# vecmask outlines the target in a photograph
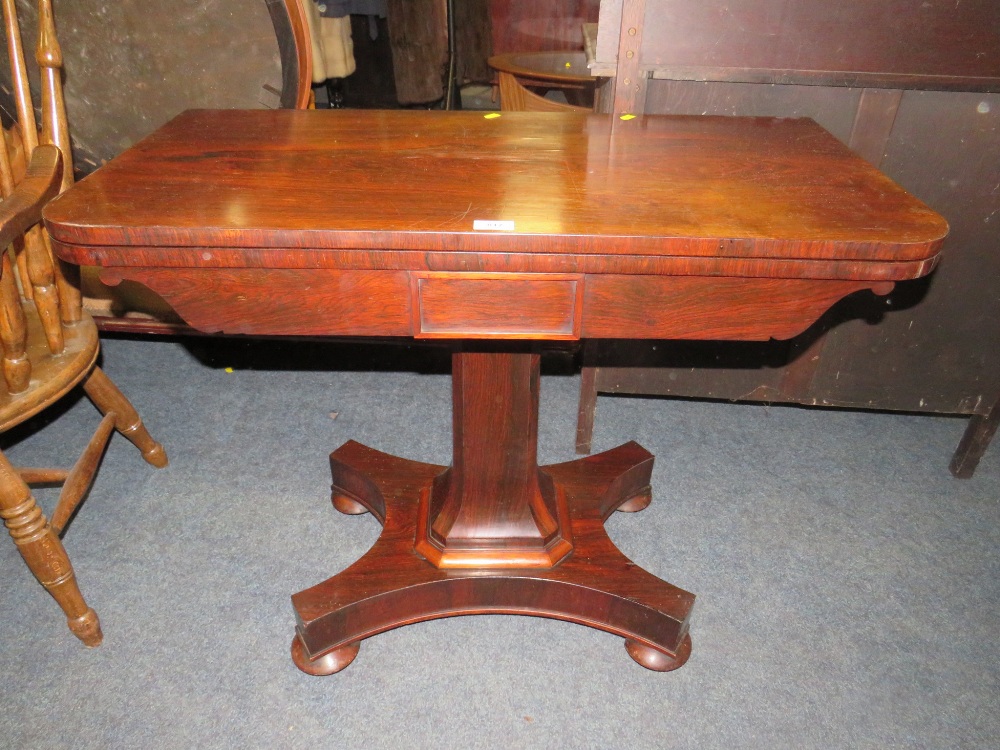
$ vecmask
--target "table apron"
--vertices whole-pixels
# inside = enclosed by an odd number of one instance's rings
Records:
[[[422,338],[517,339],[642,338],[722,340],[788,339],[802,332],[840,298],[864,288],[885,295],[894,283],[865,280],[787,279],[705,276],[648,276],[609,274],[540,274],[314,269],[108,267],[101,270],[101,280],[113,286],[125,280],[139,282],[162,297],[191,327],[209,333],[304,336],[400,336]]]

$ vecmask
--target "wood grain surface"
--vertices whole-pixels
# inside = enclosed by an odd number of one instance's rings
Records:
[[[1000,86],[1000,5],[993,0],[839,0],[646,0],[641,63],[655,77],[676,79],[859,86],[994,91]],[[603,75],[613,74],[623,4],[629,0],[602,0],[595,54]]]
[[[933,257],[947,227],[943,220],[810,121],[765,118],[645,117],[627,121],[585,114],[507,113],[489,120],[479,112],[350,111],[188,111],[84,181],[70,196],[53,201],[44,214],[53,237],[63,245],[106,246],[101,253],[59,251],[76,262],[143,265],[141,247],[117,258],[108,246],[418,250],[440,252],[509,252],[782,259],[915,261]],[[475,220],[514,222],[514,231],[474,231]]]
[[[440,568],[429,563],[413,546],[413,532],[418,523],[419,497],[446,468],[407,460],[349,441],[331,454],[335,493],[346,492],[377,518],[384,528],[374,546],[347,570],[291,597],[299,624],[291,651],[297,667],[311,674],[332,674],[349,664],[360,641],[396,627],[437,618],[476,614],[517,614],[555,618],[593,627],[625,638],[631,657],[651,670],[668,671],[684,664],[690,653],[689,623],[696,596],[645,571],[617,549],[604,530],[604,521],[637,494],[647,492],[653,457],[634,442],[578,461],[546,466],[542,469],[565,494],[575,552],[554,567],[462,569]]]
[[[822,279],[770,279],[738,277],[601,274],[580,275],[452,273],[319,269],[113,267],[102,269],[101,279],[112,285],[126,279],[140,283],[162,296],[193,328],[206,333],[303,336],[412,336],[417,338],[574,340],[584,338],[735,340],[787,339],[802,332],[836,301],[866,288],[885,295],[894,285],[886,281]]]

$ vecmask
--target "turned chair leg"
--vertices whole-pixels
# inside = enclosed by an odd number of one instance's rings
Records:
[[[33,498],[30,490],[4,455],[0,452],[0,514],[20,553],[31,571],[64,611],[70,629],[86,646],[95,647],[101,643],[103,636],[97,615],[86,603],[76,582],[74,570],[62,544]]]
[[[84,391],[102,414],[115,413],[115,429],[138,448],[146,462],[158,468],[164,468],[169,462],[163,446],[151,437],[135,408],[108,377],[99,367],[95,367],[83,382]]]

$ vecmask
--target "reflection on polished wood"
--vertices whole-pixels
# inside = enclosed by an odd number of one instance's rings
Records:
[[[473,271],[479,253],[514,254],[513,272],[525,256],[553,253],[532,270],[567,272],[567,264],[596,254],[673,260],[672,274],[725,272],[726,261],[757,262],[752,271],[732,275],[771,276],[770,261],[815,261],[814,278],[872,278],[873,273],[889,274],[896,264],[925,263],[947,230],[945,222],[811,121],[767,118],[648,117],[625,121],[584,114],[508,113],[491,120],[476,112],[434,113],[399,111],[278,111],[192,111],[183,114],[80,184],[71,201],[58,200],[46,212],[53,238],[66,245],[61,255],[77,260],[87,257],[103,266],[316,267],[329,258],[328,250],[350,250],[374,266],[384,251],[415,250],[454,256],[455,266],[420,269]],[[514,220],[514,231],[475,231],[474,220]],[[339,189],[328,189],[335,172]]]
[[[763,339],[795,335],[843,296],[865,289],[886,294],[895,281],[929,273],[947,228],[943,220],[807,120],[667,117],[620,120],[574,113],[362,112],[202,112],[187,112],[50,205],[45,216],[61,258],[100,265],[105,282],[138,281],[160,294],[192,325],[204,331],[264,335],[357,335],[455,339],[452,466],[421,464],[350,442],[332,452],[333,505],[345,514],[371,512],[384,526],[374,547],[350,568],[292,597],[299,623],[291,651],[296,665],[309,674],[331,674],[351,664],[362,641],[389,628],[464,613],[515,613],[563,619],[621,635],[632,658],[649,669],[667,671],[683,664],[690,653],[689,623],[694,596],[633,565],[609,540],[602,524],[615,509],[636,512],[650,504],[652,456],[634,442],[583,460],[542,467],[537,466],[538,340],[591,337]]]

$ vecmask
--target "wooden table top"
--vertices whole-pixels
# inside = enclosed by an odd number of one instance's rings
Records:
[[[456,258],[457,270],[476,270],[475,257],[559,258],[561,272],[594,256],[621,262],[638,258],[675,261],[674,273],[691,261],[703,272],[714,263],[755,267],[754,275],[805,275],[781,271],[806,261],[817,277],[902,279],[928,272],[948,227],[943,219],[853,153],[809,119],[648,116],[628,121],[590,114],[387,111],[187,111],[49,204],[44,217],[60,256],[78,263],[100,265],[249,266],[288,263],[291,248],[299,266],[327,264],[333,250],[373,258],[378,251],[412,251]]]

